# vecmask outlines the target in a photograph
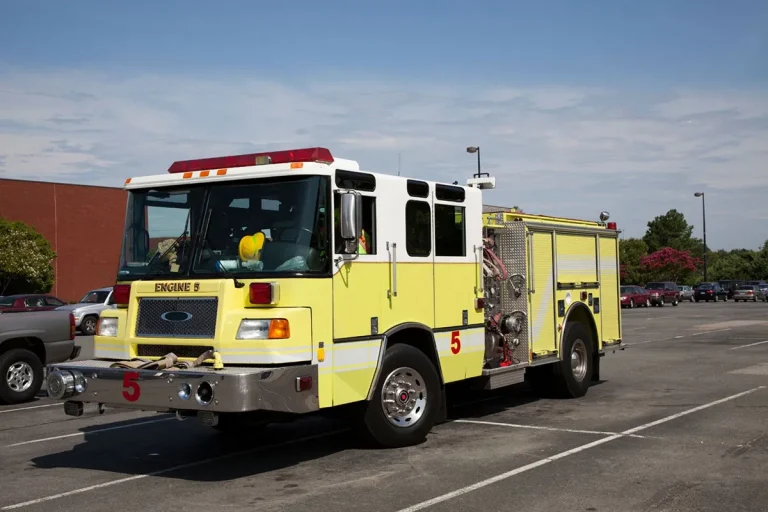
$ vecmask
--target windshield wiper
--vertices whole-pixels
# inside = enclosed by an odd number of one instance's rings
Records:
[[[202,258],[202,252],[205,247],[208,247],[211,255],[215,258],[217,265],[224,273],[228,277],[232,279],[236,288],[241,288],[246,286],[241,282],[225,267],[220,258],[215,252],[214,248],[211,246],[207,236],[210,219],[212,212],[212,208],[208,210],[208,211],[201,237],[202,237],[200,250],[200,254]]]

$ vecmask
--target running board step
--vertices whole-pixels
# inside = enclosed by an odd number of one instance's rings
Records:
[[[526,363],[516,365],[491,369],[486,369],[482,370],[481,383],[481,388],[487,390],[492,390],[517,384],[524,382]]]

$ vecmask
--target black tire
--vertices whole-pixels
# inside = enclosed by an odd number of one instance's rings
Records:
[[[564,398],[578,398],[584,396],[589,389],[592,378],[594,359],[593,349],[594,343],[590,329],[582,323],[576,322],[571,322],[566,325],[563,335],[562,360],[552,365],[553,375],[553,390],[557,396]],[[575,375],[572,366],[572,355],[574,348],[580,346],[582,347],[577,350],[584,351],[581,360],[585,366],[583,373],[579,378]]]
[[[95,334],[96,330],[96,326],[98,319],[98,317],[90,315],[82,319],[80,326],[80,329],[83,334],[87,336],[91,336]]]
[[[435,423],[442,404],[442,388],[438,372],[430,359],[421,350],[406,344],[399,343],[388,348],[385,352],[381,370],[371,400],[365,402],[362,418],[361,432],[366,439],[379,446],[392,448],[410,446],[423,442]],[[409,376],[426,392],[426,399],[421,416],[417,418],[415,423],[404,426],[395,426],[388,418],[384,411],[382,391],[386,382],[394,371],[405,367],[404,375]],[[413,370],[421,375],[420,379],[407,370]],[[412,410],[418,412],[419,407],[417,404]],[[417,395],[423,397],[423,391]]]
[[[0,402],[10,405],[22,403],[32,400],[39,392],[42,386],[43,378],[43,365],[39,358],[32,351],[25,349],[12,349],[0,355]],[[27,367],[31,372],[31,384],[25,389],[21,390],[15,389],[18,385],[17,383],[10,385],[9,380],[12,366],[22,365]]]
[[[651,299],[647,299],[644,305],[644,307],[649,307],[651,303],[650,300]]]
[[[631,309],[636,307],[634,300],[635,299],[631,299],[630,302],[630,306],[629,306]]]
[[[718,302],[718,298],[717,295],[715,295],[713,300],[715,301],[713,302]]]
[[[674,308],[675,307],[678,306],[679,302],[677,297],[676,296],[673,300],[672,304]]]
[[[699,301],[699,299],[695,299],[695,302],[698,303]]]
[[[247,432],[252,432],[265,427],[268,423],[264,422],[260,422],[252,421],[247,413],[224,413],[219,415],[218,424],[212,428],[221,433],[236,435]]]

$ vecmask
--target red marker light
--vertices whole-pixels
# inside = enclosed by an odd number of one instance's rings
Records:
[[[113,286],[113,300],[115,304],[120,305],[125,305],[129,304],[131,288],[131,284],[117,284]]]
[[[612,230],[616,230],[617,228],[617,224],[614,222],[608,222],[607,224],[607,228]]]
[[[249,300],[251,304],[276,304],[278,300],[277,283],[251,283],[249,289]]]
[[[332,163],[334,159],[330,151],[325,148],[316,147],[290,150],[219,157],[181,161],[174,162],[167,171],[171,173],[180,173],[216,169],[221,169],[250,166],[269,164],[279,164],[301,162],[309,162]]]
[[[69,313],[70,329],[70,340],[75,340],[76,336],[76,328],[75,321],[73,313]]]

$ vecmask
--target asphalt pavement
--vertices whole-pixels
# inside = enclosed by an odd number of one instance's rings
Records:
[[[240,438],[223,436],[192,421],[180,422],[166,415],[109,409],[104,415],[70,418],[46,397],[20,406],[0,407],[0,510],[40,511],[55,508],[82,512],[124,509],[270,511],[509,511],[764,511],[768,495],[768,304],[730,302],[631,309],[623,312],[625,350],[602,359],[601,379],[584,398],[575,400],[537,400],[523,385],[484,394],[452,389],[449,422],[436,426],[424,444],[402,450],[373,450],[357,443],[342,424],[313,417]],[[93,341],[80,336],[85,358]]]

